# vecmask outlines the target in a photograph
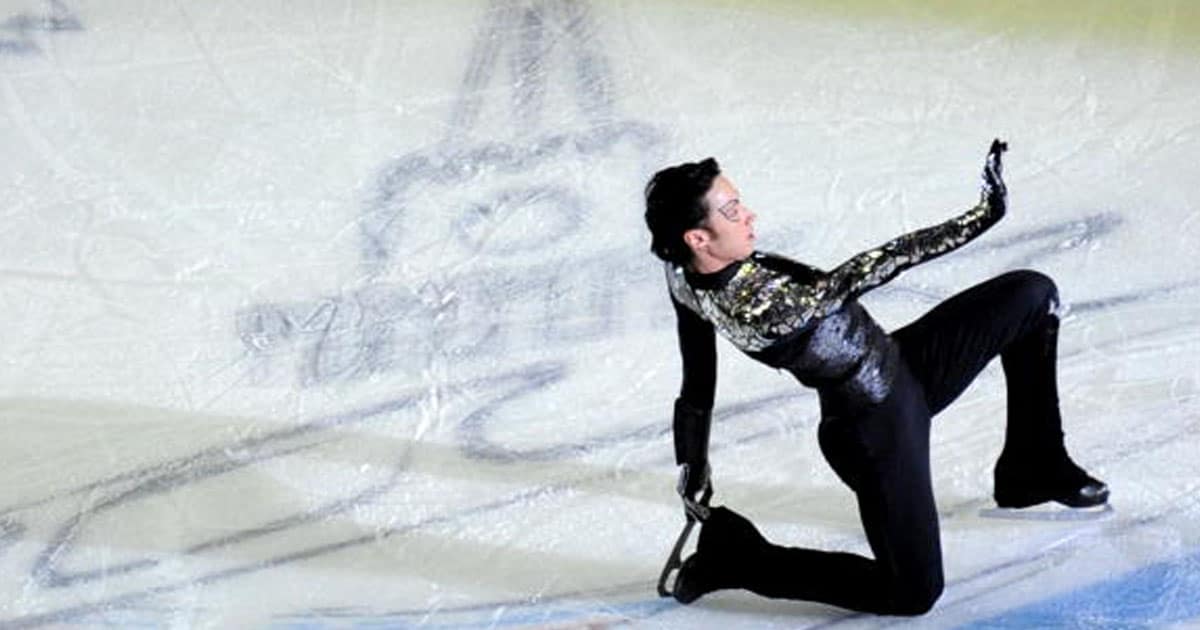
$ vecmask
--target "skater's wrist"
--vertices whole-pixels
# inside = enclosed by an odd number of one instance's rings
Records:
[[[676,486],[677,494],[686,499],[694,499],[708,485],[711,474],[711,469],[707,461],[702,459],[681,464],[679,468],[679,476]]]

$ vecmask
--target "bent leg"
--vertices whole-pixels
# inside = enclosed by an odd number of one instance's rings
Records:
[[[1056,381],[1056,351],[1059,320],[1056,314],[1058,295],[1054,282],[1045,275],[1031,271],[1017,271],[1004,274],[968,289],[948,299],[914,322],[893,333],[904,357],[925,388],[930,411],[936,414],[957,398],[985,366],[997,355],[1001,356],[1006,382],[1008,405],[1005,452],[1027,454],[1046,449],[1061,450],[1063,441]]]
[[[944,584],[938,517],[933,493],[929,456],[930,411],[926,405],[924,391],[909,370],[901,369],[897,374],[892,395],[881,405],[862,417],[834,419],[822,426],[821,448],[840,477],[854,489],[865,534],[875,559],[872,574],[859,586],[864,610],[887,614],[912,615],[926,613],[941,595]]]
[[[946,300],[913,323],[893,333],[905,360],[926,388],[928,405],[935,414],[953,401],[997,354],[1001,357],[1007,392],[1007,421],[1003,451],[996,469],[996,499],[1005,507],[1022,507],[1053,499],[1074,506],[1101,504],[1107,497],[1107,489],[1072,462],[1065,449],[1057,389],[1058,290],[1051,279],[1041,273],[1025,270],[1006,273],[966,290]]]
[[[937,516],[931,485],[928,452],[929,417],[919,387],[905,369],[901,385],[883,406],[867,416],[828,418],[820,424],[820,446],[836,473],[856,492],[863,526],[875,559],[847,553],[778,546],[765,541],[746,519],[725,510],[704,525],[711,535],[707,541],[701,537],[700,560],[713,560],[708,566],[709,584],[717,588],[743,587],[765,597],[817,601],[854,610],[879,614],[914,615],[926,613],[942,593],[944,583]]]
[[[1003,274],[952,296],[912,323],[894,332],[891,336],[899,343],[903,357],[925,389],[929,410],[935,415],[957,398],[992,359],[1001,355],[1011,394],[1014,388],[1022,394],[1009,399],[1037,409],[1039,415],[1058,417],[1054,370],[1058,320],[1058,291],[1052,280],[1039,272],[1023,270]],[[1025,387],[1037,386],[1031,397]]]

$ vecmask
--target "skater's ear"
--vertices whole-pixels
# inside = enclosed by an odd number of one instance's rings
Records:
[[[711,235],[707,229],[701,226],[686,230],[682,236],[683,240],[692,251],[693,256],[707,246],[711,239]]]

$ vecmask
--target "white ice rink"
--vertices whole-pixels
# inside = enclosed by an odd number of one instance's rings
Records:
[[[203,2],[0,0],[0,628],[84,626],[145,627],[714,628],[913,627],[1200,627],[1200,4],[1168,1],[970,3],[856,0],[846,3],[618,0]],[[942,522],[947,591],[929,616],[914,619],[861,616],[830,607],[722,592],[685,607],[656,596],[653,583],[684,518],[676,494],[669,419],[680,376],[673,315],[642,219],[641,186],[659,166],[716,155],[758,215],[760,247],[826,268],[900,233],[946,220],[974,203],[983,156],[993,136],[1007,137],[1011,210],[1003,223],[958,252],[910,271],[862,301],[889,330],[958,290],[1008,269],[1031,267],[1054,276],[1069,311],[1061,331],[1059,381],[1068,444],[1079,462],[1111,485],[1114,517],[1082,522],[983,519],[1004,427],[1004,380],[995,364],[934,423],[933,469]],[[712,455],[718,502],[747,514],[778,543],[868,553],[852,497],[817,451],[815,395],[722,342]]]

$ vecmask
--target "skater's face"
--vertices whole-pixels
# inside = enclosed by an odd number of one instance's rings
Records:
[[[753,253],[755,241],[754,224],[757,215],[741,201],[739,191],[727,177],[719,174],[704,197],[709,214],[701,225],[685,233],[684,238],[693,251],[695,265],[703,271],[713,267],[720,268],[732,262],[747,258]]]

